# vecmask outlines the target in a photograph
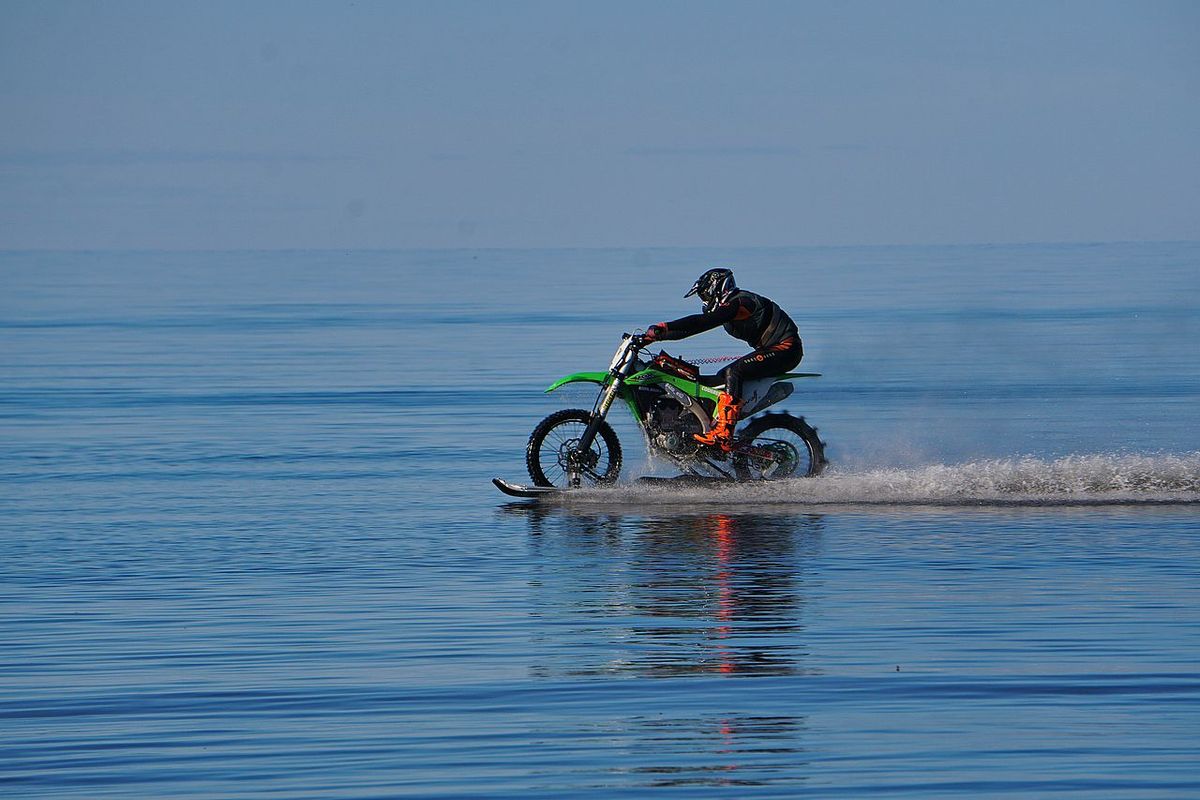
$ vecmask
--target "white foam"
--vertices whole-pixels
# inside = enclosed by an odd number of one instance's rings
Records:
[[[711,487],[655,487],[634,485],[572,493],[567,502],[598,503],[622,502],[745,505],[782,504],[906,504],[961,505],[1015,504],[1044,505],[1166,503],[1200,503],[1200,452],[1182,455],[1079,455],[1050,460],[1028,457],[904,468],[845,470],[831,469],[819,477],[775,482]]]

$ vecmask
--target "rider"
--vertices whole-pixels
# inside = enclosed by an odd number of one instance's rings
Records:
[[[731,269],[713,268],[702,274],[685,296],[698,295],[703,304],[703,313],[649,326],[644,337],[646,342],[682,339],[723,325],[727,333],[754,346],[754,351],[736,360],[721,371],[725,385],[717,403],[715,424],[709,432],[693,435],[696,440],[707,445],[717,445],[726,451],[731,451],[733,432],[742,410],[742,381],[783,374],[799,364],[803,356],[802,344],[795,323],[776,303],[760,295],[737,288]]]

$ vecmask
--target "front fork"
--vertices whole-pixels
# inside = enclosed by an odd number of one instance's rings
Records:
[[[619,374],[610,374],[610,381],[599,396],[593,409],[589,423],[579,441],[576,449],[568,455],[567,473],[570,487],[575,488],[580,487],[582,471],[594,465],[585,462],[591,455],[590,449],[609,410],[623,387],[623,377]]]

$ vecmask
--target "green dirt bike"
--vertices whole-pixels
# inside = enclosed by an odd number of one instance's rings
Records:
[[[545,391],[552,392],[567,384],[585,382],[599,385],[601,390],[592,410],[566,409],[550,414],[535,427],[527,445],[526,462],[534,486],[521,486],[497,478],[492,482],[508,495],[535,497],[575,488],[613,483],[618,479],[622,461],[622,447],[606,416],[617,398],[623,400],[643,432],[648,451],[673,463],[686,475],[701,479],[738,480],[768,480],[819,475],[825,465],[824,444],[804,418],[781,412],[753,416],[793,394],[793,379],[820,377],[815,373],[792,373],[744,382],[742,421],[731,452],[697,442],[692,435],[710,430],[722,382],[719,376],[701,376],[696,366],[662,352],[647,362],[640,355],[648,343],[642,335],[624,334],[607,372],[580,372],[558,379]]]

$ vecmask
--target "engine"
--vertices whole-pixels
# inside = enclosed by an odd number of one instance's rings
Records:
[[[660,449],[676,456],[687,456],[695,453],[699,446],[693,438],[693,434],[702,433],[702,428],[695,416],[674,399],[664,396],[653,401],[649,407],[647,415],[647,429],[651,442]]]

